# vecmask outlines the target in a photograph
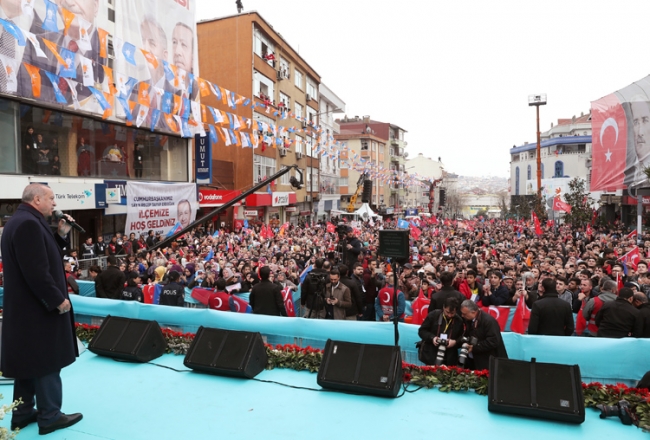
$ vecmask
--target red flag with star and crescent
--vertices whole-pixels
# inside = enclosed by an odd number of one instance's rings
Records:
[[[553,210],[556,211],[563,211],[567,213],[571,213],[571,205],[563,201],[562,201],[560,196],[556,196],[553,200]]]
[[[610,94],[592,103],[592,169],[590,191],[612,191],[625,188],[624,178],[627,156],[628,133],[625,111],[619,99],[616,94]]]
[[[534,223],[535,234],[537,235],[541,235],[542,233],[540,222],[535,212],[532,212],[532,216]]]
[[[505,331],[510,312],[510,307],[506,306],[491,306],[487,307],[481,307],[482,310],[496,319],[499,325],[501,331]]]
[[[641,258],[640,251],[639,253],[639,249],[636,245],[632,250],[629,251],[621,257],[619,259],[622,263],[636,271],[637,270],[637,266]]]

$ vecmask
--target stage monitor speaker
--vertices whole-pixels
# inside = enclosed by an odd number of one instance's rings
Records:
[[[148,362],[161,356],[165,352],[167,344],[159,325],[156,321],[150,321],[117,317],[108,315],[104,320],[98,331],[89,344],[88,349],[97,355],[137,362]]]
[[[491,357],[490,362],[490,371],[488,391],[488,411],[534,417],[579,424],[585,421],[585,411],[580,370],[578,365],[568,365],[544,363],[537,363],[534,358],[530,362]]]
[[[318,373],[317,382],[321,387],[360,394],[367,394],[386,397],[396,397],[400,389],[403,374],[400,348],[395,346],[363,344],[328,340],[325,347],[321,364]]]
[[[206,328],[201,326],[198,331],[190,347],[184,360],[184,365],[195,370],[211,374],[247,378],[253,378],[267,367],[268,358],[261,334],[257,332],[234,331],[210,328]]]
[[[365,180],[363,184],[362,201],[362,203],[371,203],[372,199],[373,185],[373,181],[371,180]]]

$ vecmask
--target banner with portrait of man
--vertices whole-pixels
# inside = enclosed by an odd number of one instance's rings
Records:
[[[642,186],[648,181],[643,169],[650,167],[650,75],[618,91],[592,102],[592,160],[591,191],[611,191]]]
[[[155,234],[160,234],[164,237],[184,228],[195,220],[198,207],[196,185],[191,183],[181,184],[150,183],[130,181],[127,184],[127,216],[125,230],[125,236],[135,233],[138,238],[142,234],[147,234],[149,230],[153,230]]]

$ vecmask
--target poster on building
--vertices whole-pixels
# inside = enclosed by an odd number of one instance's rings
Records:
[[[195,38],[195,0],[13,0],[0,2],[0,92],[89,113],[104,119],[125,121],[129,124],[179,134],[182,130],[182,120],[189,120],[192,106],[189,102],[198,96],[194,79],[198,74],[198,62]]]
[[[147,183],[143,182],[127,182],[127,216],[125,230],[127,236],[131,233],[135,233],[138,238],[142,234],[148,234],[148,230],[153,230],[155,234],[160,234],[164,237],[171,232],[175,232],[184,228],[195,220],[198,207],[196,196],[196,185],[191,183],[181,184]]]
[[[602,98],[592,102],[592,156],[591,191],[603,191],[612,192],[619,189],[640,187],[648,180],[643,170],[650,166],[650,75]]]

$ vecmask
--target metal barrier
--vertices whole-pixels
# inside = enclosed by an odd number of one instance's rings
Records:
[[[101,270],[105,270],[107,266],[107,256],[96,257],[98,258],[84,259],[79,259],[78,262],[79,263],[78,267],[81,269],[83,278],[88,276],[88,270],[90,267],[95,265],[100,267]]]

